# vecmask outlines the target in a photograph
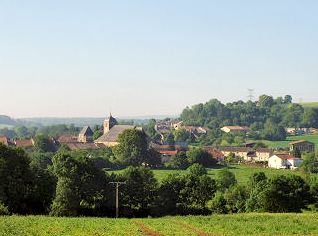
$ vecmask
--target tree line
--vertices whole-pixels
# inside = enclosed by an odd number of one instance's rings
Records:
[[[304,108],[301,104],[293,103],[291,95],[287,95],[284,97],[278,97],[274,99],[272,96],[264,95],[259,97],[258,101],[248,101],[246,102],[240,101],[224,104],[216,99],[213,99],[204,104],[199,104],[184,109],[180,117],[180,118],[185,124],[190,125],[207,127],[214,130],[198,141],[220,144],[220,139],[224,134],[218,130],[222,127],[230,125],[248,126],[253,131],[249,133],[249,138],[273,140],[284,140],[286,136],[285,128],[290,127],[296,128],[303,127],[311,127],[318,128],[318,108]],[[234,137],[232,137],[233,142]]]
[[[234,174],[226,168],[219,171],[216,175],[211,177],[203,166],[197,163],[193,164],[182,174],[171,174],[160,182],[156,179],[152,170],[142,164],[129,167],[120,172],[107,172],[99,158],[88,155],[84,152],[71,152],[62,148],[57,153],[50,157],[44,158],[31,157],[21,149],[0,145],[0,214],[46,214],[56,216],[114,216],[115,210],[115,187],[109,183],[117,180],[126,183],[120,187],[120,210],[121,216],[130,217],[138,217],[176,215],[188,215],[220,213],[257,212],[300,212],[307,208],[318,209],[318,177],[304,179],[299,176],[294,175],[269,178],[262,172],[254,173],[246,185],[238,184]]]

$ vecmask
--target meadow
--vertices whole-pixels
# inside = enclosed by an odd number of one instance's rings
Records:
[[[309,141],[314,143],[317,147],[318,145],[318,134],[312,134],[308,135],[299,135],[289,136],[283,141],[277,141],[259,140],[264,143],[270,148],[285,148],[289,147],[289,143],[294,141],[303,140]]]
[[[162,235],[188,236],[197,235],[260,235],[318,235],[318,213],[286,214],[253,213],[247,214],[220,215],[202,216],[169,217],[157,218],[129,219],[93,218],[63,218],[39,216],[14,216],[0,217],[0,236],[18,236],[16,235],[33,236],[95,236],[128,235],[132,236],[145,235]]]
[[[262,171],[263,172],[268,176],[266,177],[272,177],[276,175],[288,175],[292,174],[301,175],[302,177],[303,173],[301,171],[295,170],[276,169],[264,168],[255,166],[241,165],[231,165],[233,166],[225,167],[220,166],[216,168],[209,168],[207,169],[208,175],[212,178],[216,178],[217,174],[221,169],[226,168],[230,171],[234,173],[239,184],[246,184],[253,173]],[[156,178],[160,181],[161,181],[167,176],[170,174],[179,173],[179,174],[183,174],[187,173],[187,170],[177,170],[159,169],[155,169],[151,171],[153,171]],[[109,171],[109,173],[113,172],[114,173],[120,173],[124,171],[125,170],[121,170],[117,171]]]
[[[301,103],[302,106],[306,108],[318,108],[318,102],[310,102],[306,103]]]

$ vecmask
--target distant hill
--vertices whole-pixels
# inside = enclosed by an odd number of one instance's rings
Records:
[[[306,103],[302,103],[300,104],[304,107],[317,108],[318,108],[318,102],[310,102]]]
[[[18,124],[17,121],[8,116],[4,115],[0,115],[0,125],[8,125],[13,126]]]

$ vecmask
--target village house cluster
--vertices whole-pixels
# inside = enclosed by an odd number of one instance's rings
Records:
[[[240,146],[218,147],[206,146],[202,147],[211,154],[213,158],[217,159],[219,162],[223,162],[227,156],[233,154],[244,162],[265,163],[271,168],[282,169],[294,169],[299,167],[303,160],[290,154],[296,151],[300,153],[307,152],[315,152],[315,147],[314,143],[303,140],[289,142],[289,151],[285,152],[278,151],[268,148],[254,148],[255,143],[251,142]],[[95,140],[93,137],[94,133],[89,126],[84,126],[77,136],[68,134],[62,135],[56,140],[51,137],[51,142],[55,145],[59,146],[64,145],[73,150],[97,149],[105,147],[112,147],[118,144],[118,136],[128,129],[137,129],[142,131],[142,127],[138,127],[133,125],[120,125],[114,117],[110,114],[103,122],[103,134]],[[161,137],[161,141],[150,141],[148,145],[161,154],[163,163],[168,161],[170,157],[184,151],[188,151],[188,144],[185,142],[174,142],[174,144],[165,143],[164,136],[175,130],[185,129],[195,139],[206,134],[211,129],[204,127],[190,126],[184,125],[183,121],[166,119],[157,121],[154,128]],[[33,139],[17,140],[11,140],[4,136],[0,136],[0,143],[24,148],[32,148],[35,143]],[[249,127],[235,126],[225,126],[220,129],[225,133],[242,134],[248,134],[250,131]],[[285,130],[288,132],[295,133],[299,132],[299,129],[290,129]],[[312,129],[305,130],[300,129],[303,132],[317,132]]]

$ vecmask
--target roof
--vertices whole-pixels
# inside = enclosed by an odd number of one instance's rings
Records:
[[[100,137],[96,140],[95,141],[96,143],[103,142],[117,142],[118,136],[126,130],[129,129],[141,129],[141,128],[131,125],[115,125],[115,126],[111,128],[108,132]]]
[[[77,143],[78,141],[77,142],[77,137],[73,135],[63,135],[58,138],[58,142],[62,144],[67,143]]]
[[[14,142],[17,147],[30,147],[34,146],[34,142],[33,139],[27,139],[23,140],[15,140]]]
[[[159,150],[158,152],[163,155],[169,155],[167,156],[176,155],[178,152],[178,150],[170,150],[172,151],[168,150]]]
[[[249,127],[245,126],[225,126],[222,128],[227,128],[231,130],[242,130],[240,131],[250,130]]]
[[[89,126],[84,126],[80,132],[79,134],[82,135],[88,136],[92,136],[93,134],[93,132]]]
[[[218,148],[220,151],[235,152],[246,152],[255,151],[251,148],[245,147],[222,147]]]
[[[299,141],[290,142],[289,145],[291,145],[303,143],[309,143],[314,144],[312,142],[304,140],[297,140]]]
[[[8,145],[9,143],[9,141],[7,137],[5,136],[0,136],[0,143],[5,144],[3,145]]]
[[[79,150],[94,149],[99,149],[99,146],[93,143],[67,143],[66,145],[72,150]]]
[[[276,154],[276,156],[283,160],[299,160],[302,158],[298,158],[294,156],[287,154]]]
[[[220,151],[214,148],[206,148],[206,151],[210,153],[212,156],[212,157],[217,158],[224,158],[224,154]]]

